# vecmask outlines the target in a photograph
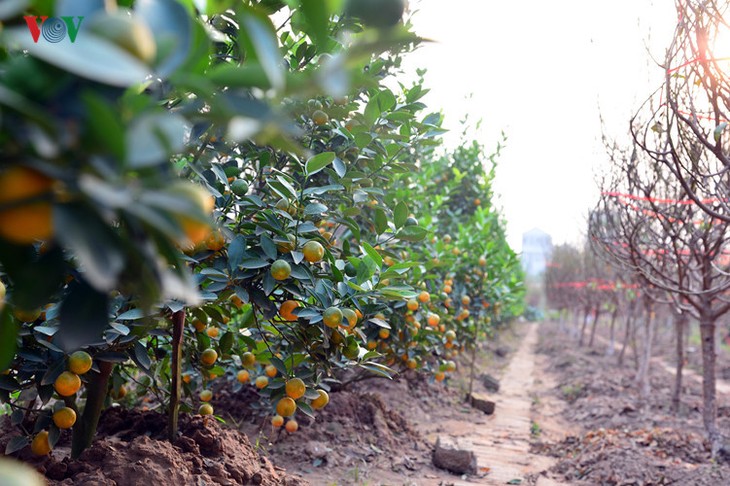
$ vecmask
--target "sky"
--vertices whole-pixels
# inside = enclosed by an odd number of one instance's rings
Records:
[[[595,177],[607,163],[601,140],[601,115],[607,135],[623,141],[627,135],[630,117],[649,94],[660,85],[663,71],[651,57],[661,61],[677,21],[672,0],[555,0],[548,2],[544,0],[410,0],[414,32],[430,41],[403,59],[406,72],[426,67],[425,85],[432,90],[424,101],[430,109],[444,111],[447,146],[459,143],[460,122],[467,113],[472,123],[482,119],[481,127],[474,135],[490,152],[500,140],[503,131],[508,139],[499,159],[495,185],[497,201],[507,222],[507,237],[512,247],[520,252],[522,234],[536,226],[550,234],[554,244],[580,242],[585,233],[587,213],[596,204],[599,192]]]

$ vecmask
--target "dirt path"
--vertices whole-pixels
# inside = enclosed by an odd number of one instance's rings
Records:
[[[502,377],[500,391],[491,397],[497,403],[495,413],[482,425],[464,437],[472,442],[479,468],[489,468],[489,473],[478,482],[462,481],[454,481],[457,486],[486,485],[525,484],[525,476],[531,473],[537,473],[550,467],[554,460],[548,457],[534,455],[529,452],[532,426],[531,411],[533,403],[532,396],[536,386],[545,386],[541,370],[537,369],[535,351],[538,334],[538,324],[530,323],[519,347]],[[539,478],[537,486],[547,486],[560,484],[545,478]]]
[[[452,382],[440,384],[424,382],[415,375],[392,381],[364,381],[354,390],[333,395],[332,402],[322,415],[319,427],[304,428],[297,436],[287,437],[268,445],[275,463],[299,474],[313,485],[366,486],[463,486],[515,484],[545,486],[556,484],[541,477],[536,483],[533,478],[553,465],[554,459],[529,453],[533,415],[546,435],[561,441],[568,427],[557,419],[565,404],[559,403],[548,407],[548,395],[555,385],[552,376],[543,371],[542,356],[536,357],[538,324],[517,324],[492,345],[512,350],[505,360],[489,351],[477,357],[477,375],[489,372],[500,379],[500,392],[486,394],[496,405],[495,414],[487,415],[465,404],[463,400],[469,377],[469,359],[464,360]],[[457,476],[432,465],[432,451],[438,437],[456,439],[477,456],[477,475]],[[482,383],[476,379],[474,392],[485,393]],[[540,407],[533,409],[533,397],[539,397]],[[315,445],[324,450],[321,455],[314,453]],[[391,412],[372,405],[384,404]],[[365,421],[371,415],[379,419]]]

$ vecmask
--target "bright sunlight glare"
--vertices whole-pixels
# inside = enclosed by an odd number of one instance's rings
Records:
[[[460,121],[467,115],[472,126],[482,119],[477,138],[491,151],[501,139],[501,131],[507,136],[506,147],[501,154],[495,187],[507,222],[509,243],[519,250],[522,234],[535,226],[551,234],[554,243],[581,241],[588,210],[595,204],[598,194],[595,177],[606,158],[601,141],[602,123],[609,138],[626,139],[630,117],[661,81],[663,73],[659,66],[677,21],[672,1],[618,0],[614,2],[556,1],[526,0],[519,2],[464,0],[445,2],[437,0],[410,0],[415,30],[419,35],[432,40],[404,60],[406,71],[427,67],[426,84],[431,90],[425,102],[430,106],[443,108],[449,146],[459,143]]]

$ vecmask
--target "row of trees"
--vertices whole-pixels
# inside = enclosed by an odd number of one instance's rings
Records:
[[[729,6],[727,2],[684,2],[677,2],[678,25],[661,67],[665,73],[664,84],[649,97],[630,122],[630,143],[605,141],[612,169],[601,181],[601,199],[589,216],[588,239],[592,254],[609,263],[620,281],[637,286],[642,305],[633,304],[638,292],[620,292],[630,320],[638,307],[644,307],[648,318],[644,318],[644,349],[639,375],[645,374],[650,360],[655,305],[665,304],[673,316],[677,337],[677,368],[675,408],[679,401],[683,358],[682,339],[690,315],[699,322],[703,364],[703,419],[713,454],[722,447],[722,436],[716,425],[717,403],[715,387],[716,337],[717,321],[730,311],[730,215],[728,175],[730,165],[727,129],[730,98],[727,57],[722,51],[722,39],[728,28],[725,16]],[[648,393],[648,379],[640,378],[642,397]],[[591,293],[600,301],[606,297]]]
[[[213,414],[216,387],[256,386],[273,425],[297,430],[296,414],[310,415],[327,403],[329,391],[372,374],[388,377],[402,369],[423,368],[439,381],[454,368],[455,355],[522,311],[522,275],[517,258],[505,241],[504,224],[492,203],[491,186],[498,152],[489,156],[474,142],[447,153],[440,145],[441,115],[425,111],[423,79],[394,91],[385,86],[399,73],[400,59],[420,41],[402,19],[402,0],[333,2],[268,0],[189,2],[168,0],[52,2],[16,2],[2,11],[4,28],[0,51],[1,142],[5,148],[0,156],[0,306],[0,396],[20,433],[5,450],[9,454],[30,444],[35,453],[48,453],[65,428],[73,428],[73,457],[90,445],[102,410],[114,399],[134,406],[143,399],[168,413],[170,438],[175,441],[179,411]],[[26,18],[50,16],[84,18],[75,42],[53,43],[30,36]]]

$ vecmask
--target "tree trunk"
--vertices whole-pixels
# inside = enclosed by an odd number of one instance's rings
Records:
[[[588,321],[590,314],[590,308],[584,308],[583,320],[580,332],[579,346],[581,347],[584,345],[584,341],[585,333],[588,322]]]
[[[185,309],[173,312],[172,319],[173,328],[172,345],[171,376],[171,385],[168,412],[168,437],[169,441],[174,443],[177,439],[178,431],[178,425],[179,405],[181,392],[182,346],[183,335],[185,322]]]
[[[625,354],[630,341],[632,333],[632,327],[633,315],[631,308],[626,318],[625,330],[622,347],[618,357],[618,365],[623,367]]]
[[[607,356],[612,356],[615,352],[615,324],[617,317],[619,309],[618,305],[616,305],[611,315],[611,319],[609,329],[609,344],[606,352]]]
[[[637,331],[639,327],[635,321],[635,324],[632,328],[630,344],[631,344],[633,359],[634,363],[634,367],[637,371],[639,368],[639,355],[637,341]]]
[[[570,326],[570,336],[573,340],[574,339],[578,336],[580,324],[580,314],[581,314],[580,310],[576,309],[574,313],[572,321],[574,325]]]
[[[650,380],[650,367],[652,350],[654,322],[655,318],[654,313],[649,306],[647,310],[647,315],[644,324],[643,348],[638,370],[635,381],[639,391],[639,406],[644,407],[647,403],[651,391]]]
[[[100,372],[91,374],[87,388],[87,397],[82,416],[73,429],[71,458],[76,459],[92,443],[107,394],[108,384],[109,378],[113,369],[113,363],[106,361],[98,361]]]
[[[594,314],[594,320],[592,324],[591,332],[588,346],[591,348],[593,347],[596,330],[601,313],[601,312],[600,308],[596,308]]]
[[[686,313],[677,313],[674,318],[674,322],[676,334],[676,362],[675,382],[672,399],[672,403],[671,408],[673,413],[678,414],[680,409],[681,401],[682,379],[682,375],[684,363],[684,335],[686,326],[688,319]]]
[[[473,392],[473,384],[475,375],[476,359],[476,354],[478,331],[478,326],[474,325],[474,332],[472,338],[473,339],[472,344],[471,368],[470,372],[469,385],[469,396],[471,396]]]
[[[716,378],[715,329],[715,321],[711,316],[703,315],[700,319],[700,330],[702,345],[703,379],[703,421],[711,447],[712,457],[714,458],[722,445],[721,438],[716,422],[717,414],[716,387]]]

